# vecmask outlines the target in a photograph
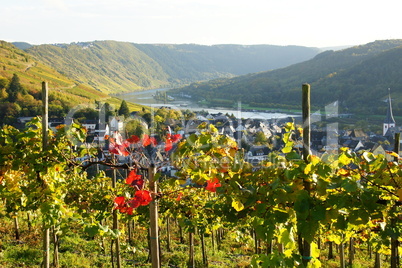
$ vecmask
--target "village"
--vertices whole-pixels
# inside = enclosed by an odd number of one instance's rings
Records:
[[[276,119],[254,119],[236,118],[235,116],[221,113],[211,114],[203,110],[202,112],[193,112],[191,117],[185,117],[177,119],[167,118],[163,125],[173,134],[180,134],[184,139],[192,134],[200,134],[200,124],[207,126],[211,124],[215,126],[220,134],[227,135],[236,140],[238,145],[245,153],[245,160],[256,166],[263,160],[267,160],[271,152],[280,152],[283,146],[282,137],[284,133],[284,123],[291,122],[301,125],[299,116]],[[395,142],[395,133],[400,132],[400,128],[396,126],[392,111],[391,99],[389,97],[387,111],[382,128],[382,134],[367,133],[360,129],[354,129],[344,130],[338,129],[337,124],[329,124],[319,127],[314,124],[311,131],[311,142],[310,147],[314,155],[320,156],[331,153],[336,155],[341,147],[346,147],[355,152],[363,149],[376,155],[383,154],[391,161],[391,156],[385,152],[393,150]],[[89,146],[103,147],[102,153],[97,157],[104,158],[108,151],[105,137],[119,133],[124,137],[129,135],[126,128],[128,122],[135,120],[142,121],[146,124],[145,120],[139,116],[137,112],[132,112],[129,118],[114,116],[110,117],[107,123],[99,120],[85,120],[80,124],[88,130],[88,137],[87,141]],[[49,119],[49,127],[55,130],[58,125],[64,124],[68,126],[73,123],[73,118],[67,119]],[[295,148],[300,150],[303,146],[301,137],[295,137]],[[19,118],[19,123],[25,123],[31,118]],[[150,135],[159,138],[157,133],[150,133]],[[172,109],[169,107],[162,107],[158,109]],[[313,121],[320,122],[320,116]],[[121,157],[120,162],[128,161]]]

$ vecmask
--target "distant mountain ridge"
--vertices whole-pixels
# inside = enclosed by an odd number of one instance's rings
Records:
[[[180,86],[197,81],[204,81],[217,78],[231,77],[244,74],[265,71],[283,67],[312,58],[321,51],[317,48],[294,46],[255,45],[250,46],[236,45],[217,45],[211,46],[188,44],[178,45],[170,44],[140,44],[112,41],[96,41],[67,44],[47,45],[36,45],[24,50],[67,76],[80,82],[88,84],[100,91],[107,93],[113,93],[154,88]]]
[[[207,100],[220,99],[230,100],[233,102],[240,101],[255,107],[280,108],[300,108],[301,100],[301,84],[310,83],[312,87],[312,104],[316,107],[321,107],[335,101],[340,101],[340,112],[384,114],[386,107],[382,101],[387,95],[387,89],[391,88],[395,114],[402,115],[402,40],[382,40],[337,51],[326,51],[319,54],[309,60],[279,69],[227,79],[218,79],[203,83],[194,83],[179,90],[191,94],[194,98]]]
[[[22,50],[25,50],[30,48],[34,45],[32,45],[26,42],[13,42],[12,44],[16,47]]]
[[[340,113],[384,114],[386,107],[382,101],[387,96],[387,89],[391,88],[394,111],[395,115],[402,115],[402,40],[381,40],[365,44],[335,51],[330,50],[319,53],[319,49],[293,46],[286,47],[258,45],[254,46],[230,45],[207,46],[190,44],[182,45],[172,45],[162,44],[156,45],[109,41],[82,42],[71,44],[43,45],[28,47],[24,53],[29,56],[44,62],[81,85],[87,84],[101,93],[114,93],[162,87],[176,87],[186,84],[193,83],[178,90],[189,93],[195,98],[210,101],[215,100],[226,105],[240,101],[252,107],[275,108],[300,108],[300,88],[303,83],[310,83],[312,87],[312,103],[317,109],[335,101],[340,103]]]

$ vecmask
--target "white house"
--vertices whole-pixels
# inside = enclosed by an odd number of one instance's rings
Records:
[[[110,120],[109,124],[110,126],[110,132],[112,132],[117,131],[122,132],[124,128],[124,122],[118,117],[114,117]]]
[[[82,126],[86,128],[88,132],[88,133],[92,133],[95,132],[96,127],[97,125],[97,121],[95,120],[85,120],[82,124]]]

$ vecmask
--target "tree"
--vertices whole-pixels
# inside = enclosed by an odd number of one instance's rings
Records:
[[[18,104],[14,103],[4,102],[6,103],[0,103],[0,114],[2,114],[3,118],[3,122],[7,124],[11,124],[15,122],[16,118],[19,114],[21,110],[21,108]]]
[[[264,133],[265,132],[259,131],[256,133],[255,140],[255,144],[258,144],[262,145],[268,142],[268,140]]]
[[[124,115],[125,118],[126,116],[126,118],[130,116],[130,112],[127,104],[125,100],[123,100],[120,107],[118,111],[118,115]]]
[[[132,120],[128,122],[127,123],[125,129],[127,133],[128,136],[135,135],[140,137],[144,134],[148,134],[148,125],[144,122],[140,120]]]
[[[99,115],[98,111],[95,110],[91,108],[86,108],[82,109],[78,110],[80,111],[75,112],[74,117],[76,119],[80,122],[84,121],[85,120],[97,120]]]
[[[8,94],[6,89],[5,88],[1,88],[3,89],[0,89],[0,100],[7,100],[8,98]]]
[[[17,98],[18,100],[18,95],[26,95],[27,93],[26,89],[21,85],[20,80],[17,74],[14,74],[9,85],[7,89],[8,96],[8,100],[11,102],[16,102]]]
[[[0,89],[4,89],[6,88],[9,81],[9,80],[3,77],[0,77]]]

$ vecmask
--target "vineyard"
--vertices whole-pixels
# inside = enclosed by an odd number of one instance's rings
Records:
[[[220,134],[213,125],[199,125],[199,134],[192,134],[185,138],[166,131],[157,138],[148,135],[124,137],[117,133],[108,138],[108,157],[100,162],[96,157],[101,149],[85,144],[86,130],[76,124],[59,127],[56,132],[46,129],[41,118],[36,118],[22,131],[6,125],[0,131],[0,178],[1,214],[0,265],[6,267],[233,267],[399,267],[399,241],[401,229],[402,173],[399,163],[398,146],[389,154],[394,160],[389,162],[385,155],[375,155],[367,151],[353,152],[346,148],[318,157],[296,146],[296,141],[307,137],[305,127],[301,128],[289,122],[284,126],[283,149],[272,154],[257,167],[245,162],[244,152],[232,138]],[[178,170],[173,176],[168,176],[161,170],[172,165]],[[130,158],[128,162],[120,163],[118,157]],[[85,156],[91,159],[83,162],[76,160]]]

